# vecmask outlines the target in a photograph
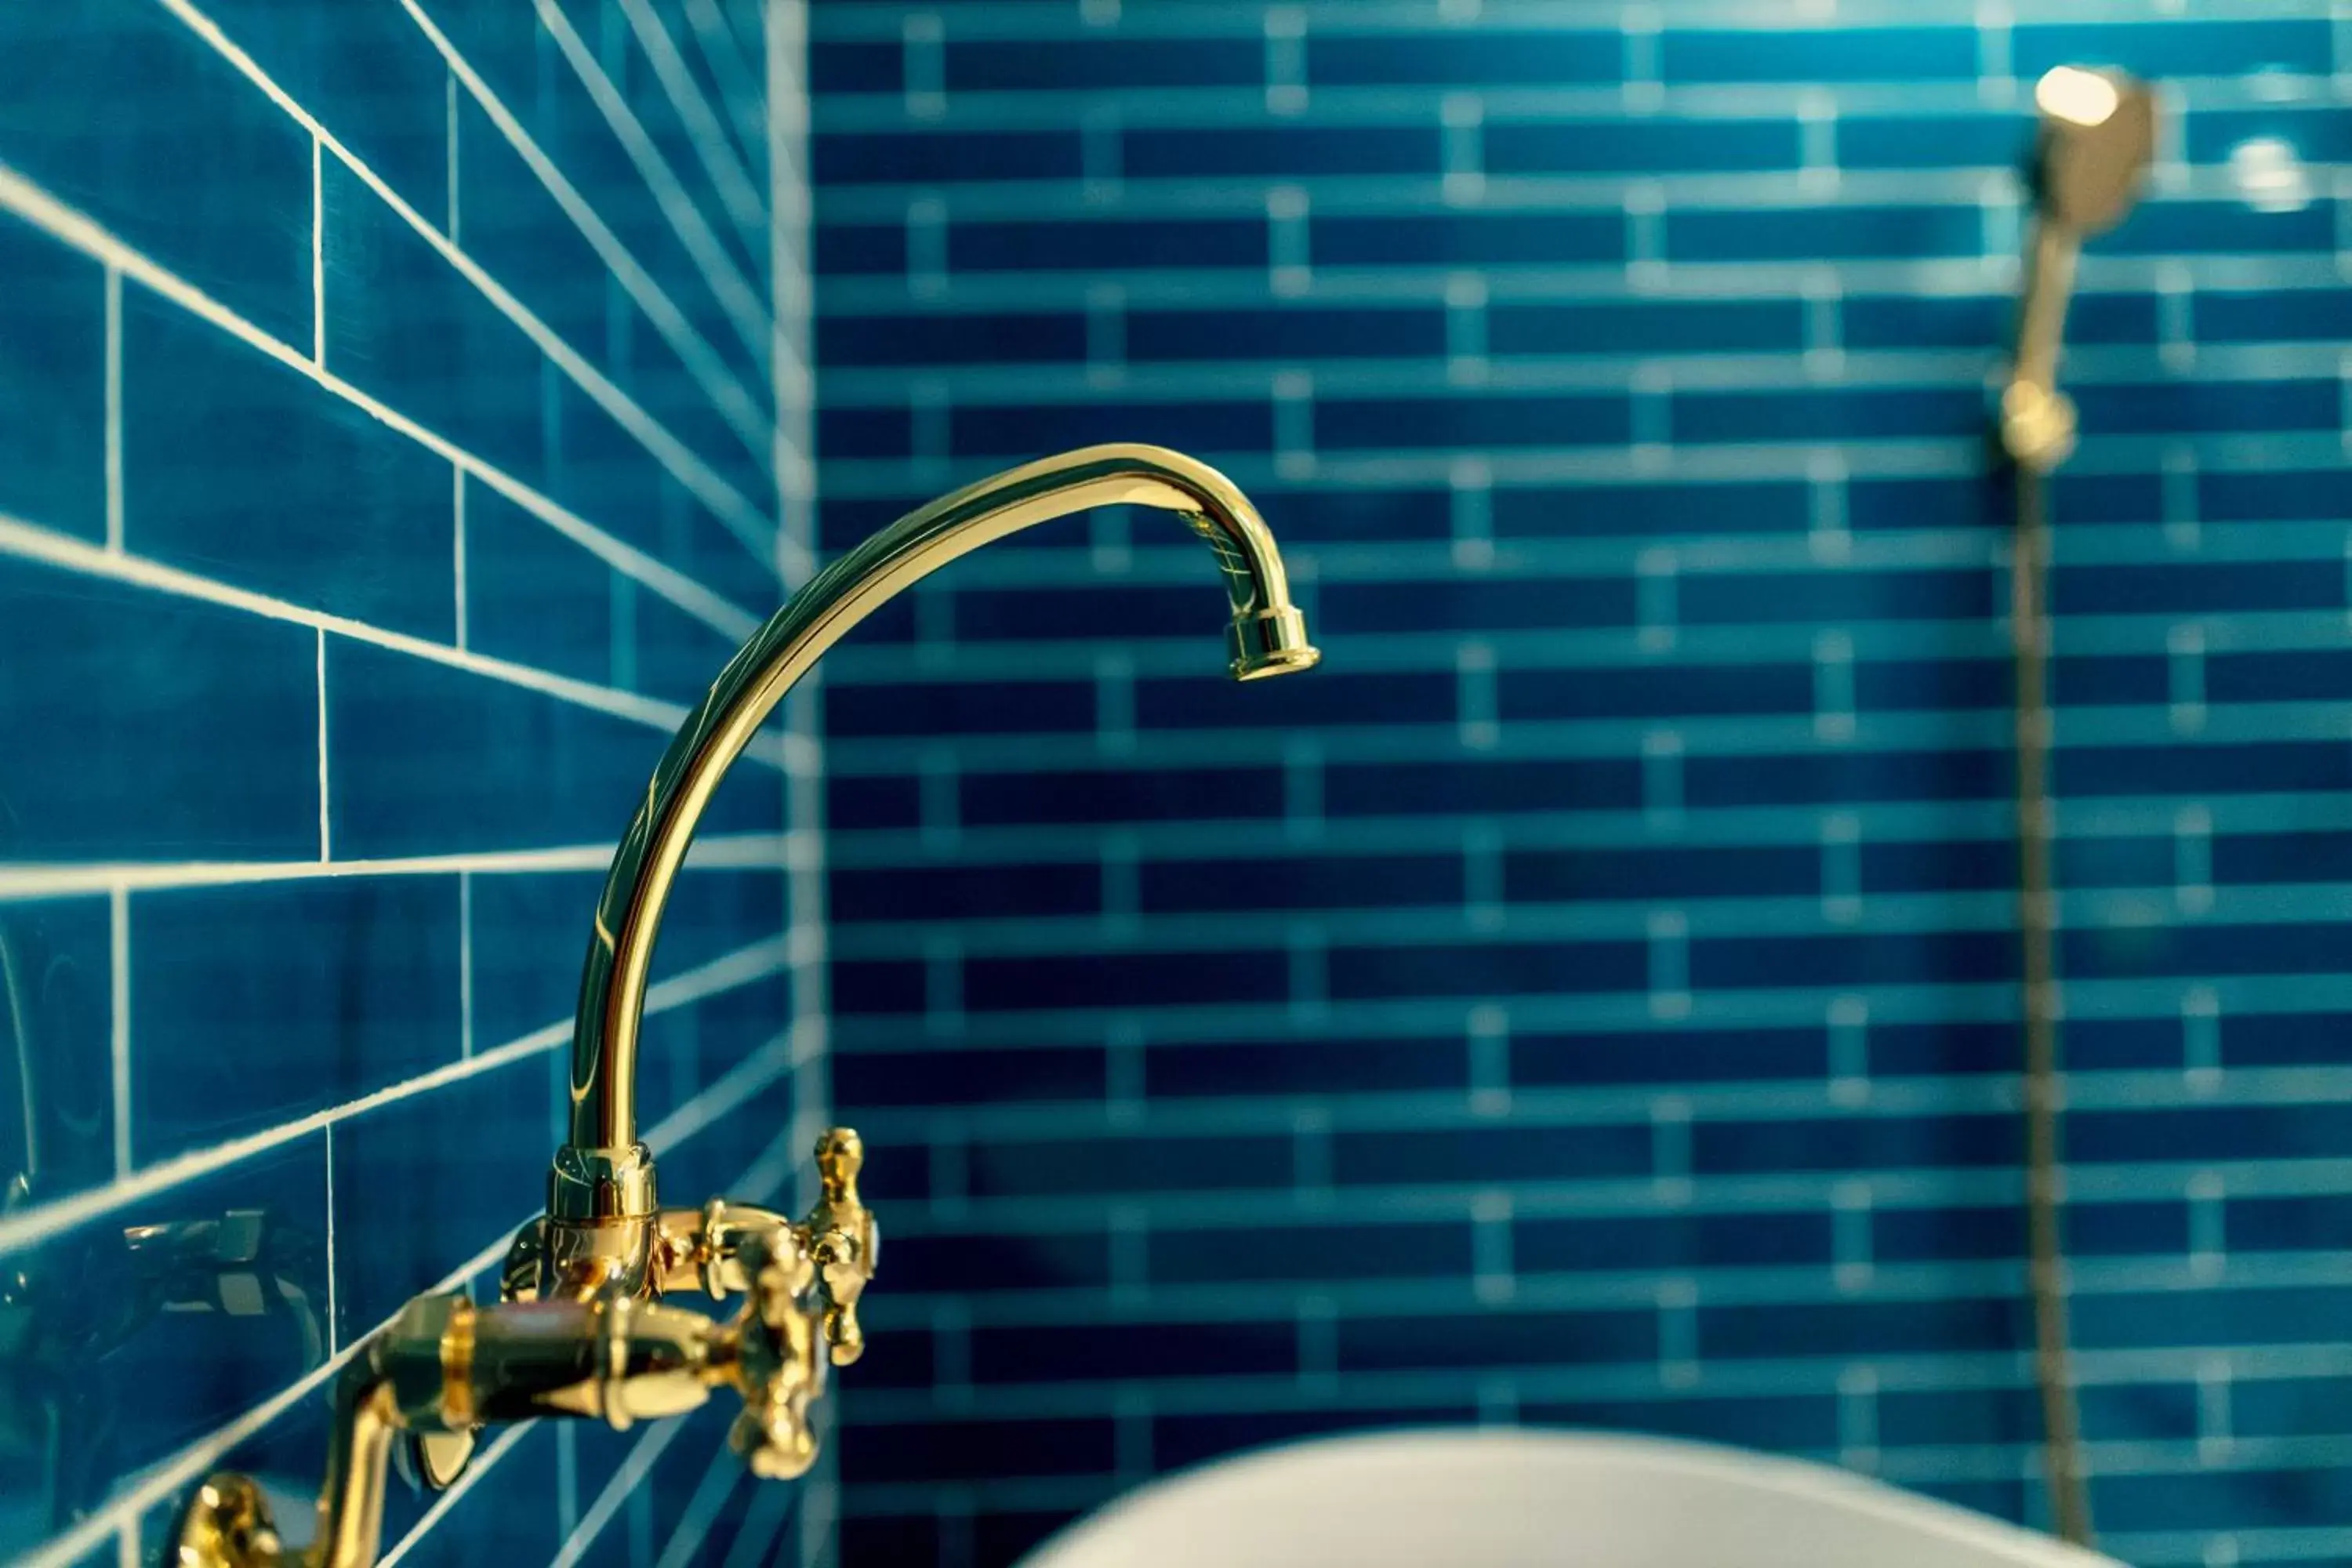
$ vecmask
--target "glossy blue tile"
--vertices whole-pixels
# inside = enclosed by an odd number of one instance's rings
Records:
[[[1621,214],[1569,211],[1555,213],[1467,211],[1438,216],[1411,213],[1394,216],[1317,215],[1309,220],[1309,252],[1318,267],[1500,266],[1517,264],[1560,266],[1580,262],[1614,263],[1623,259],[1627,247],[1625,220]]]
[[[327,364],[334,372],[461,448],[534,486],[543,481],[542,378],[549,374],[538,348],[419,235],[345,170],[323,171],[324,244],[330,274],[325,322]]]
[[[123,531],[126,546],[135,552],[308,607],[444,643],[455,637],[453,473],[447,461],[301,375],[139,289],[123,300],[122,386]]]
[[[2327,25],[2316,17],[2181,18],[2116,23],[2022,22],[2012,31],[2012,64],[2019,77],[2037,76],[2054,66],[2069,64],[2113,65],[2149,76],[2201,78],[2274,71],[2325,76],[2333,67]]]
[[[1075,1193],[1097,1197],[1122,1194],[1162,1194],[1253,1189],[1289,1183],[1294,1167],[1294,1146],[1288,1137],[1266,1135],[1185,1138],[1126,1135],[1048,1142],[993,1140],[968,1150],[970,1195],[976,1197],[1012,1197]]]
[[[817,356],[821,364],[849,366],[957,363],[980,364],[1084,362],[1087,353],[1087,320],[1083,313],[1071,311],[913,316],[888,314],[820,318],[816,324]]]
[[[115,1173],[115,1118],[110,1066],[112,961],[108,902],[101,897],[0,903],[0,984],[11,1004],[0,1012],[0,1044],[6,1045],[15,1100],[23,1110],[0,1126],[0,1163],[22,1202],[44,1202],[107,1182]],[[11,852],[7,836],[0,832],[0,853]]]
[[[1138,770],[1113,767],[1034,773],[967,773],[959,780],[959,820],[974,826],[1068,822],[1110,824],[1181,820],[1252,819],[1279,816],[1283,812],[1284,781],[1278,769],[1245,766],[1234,768]]]
[[[310,137],[203,37],[163,10],[129,0],[95,0],[69,10],[13,9],[0,27],[0,100],[11,107],[0,128],[0,156],[15,170],[283,342],[307,347],[312,311]]]
[[[1969,208],[1948,205],[1840,206],[1832,208],[1670,212],[1665,222],[1665,249],[1675,261],[1707,262],[1869,259],[1913,260],[1927,257],[1977,257],[1984,248],[1982,216]],[[1935,300],[1906,298],[1902,304],[1909,310],[1932,310]],[[1792,315],[1798,310],[1797,301],[1784,301],[1778,308]]]
[[[1800,26],[1729,30],[1667,30],[1658,39],[1660,73],[1676,82],[1783,82],[1890,81],[1906,83],[1974,79],[1978,70],[1979,36],[1975,28],[1945,26],[1892,28]]]
[[[331,830],[337,854],[354,858],[607,842],[625,828],[668,732],[485,675],[422,661],[341,638],[328,649],[327,723]],[[774,797],[746,787],[720,792],[702,831],[773,830]]]
[[[1129,178],[1261,177],[1311,174],[1318,176],[1436,174],[1443,166],[1440,132],[1433,126],[1370,124],[1129,131],[1122,139],[1121,165]]]
[[[1391,1371],[1527,1367],[1565,1367],[1654,1361],[1657,1354],[1656,1314],[1646,1310],[1558,1310],[1543,1311],[1480,1306],[1461,1311],[1454,1319],[1454,1332],[1433,1334],[1426,1316],[1343,1319],[1337,1326],[1337,1358],[1342,1373]]]
[[[1627,121],[1490,121],[1483,128],[1486,172],[1496,174],[1666,174],[1794,168],[1800,163],[1798,130],[1794,121],[1706,121],[1657,119]]]
[[[1079,136],[1074,130],[1059,132],[1000,131],[964,134],[922,132],[868,134],[818,133],[812,139],[811,167],[817,184],[830,185],[916,183],[973,183],[1079,177],[1082,163]]]
[[[1444,311],[1433,308],[1384,309],[1290,309],[1280,310],[1130,310],[1125,317],[1125,353],[1129,362],[1256,360],[1305,361],[1369,358],[1427,358],[1444,353],[1446,338]]]
[[[1470,87],[1517,85],[1542,87],[1615,82],[1622,72],[1623,45],[1615,32],[1567,27],[1516,31],[1495,22],[1472,29],[1396,33],[1310,30],[1306,42],[1307,76],[1311,86],[1402,86],[1445,84]]]
[[[134,1159],[147,1164],[263,1127],[323,1112],[457,1059],[461,1045],[459,896],[454,877],[353,879],[138,894],[131,902],[131,1033],[141,1047],[131,1068],[131,1146]]]
[[[1090,89],[1256,86],[1263,79],[1265,50],[1255,40],[1179,36],[1034,40],[949,38],[944,48],[944,85],[950,92],[1051,89],[1082,82]]]
[[[0,558],[0,801],[5,801],[13,859],[310,857],[318,852],[316,635],[309,628]],[[238,693],[235,707],[222,710],[210,698],[224,689]]]
[[[1490,393],[1441,397],[1358,399],[1335,397],[1319,400],[1315,408],[1315,435],[1319,447],[1339,451],[1371,449],[1618,446],[1631,438],[1631,416],[1626,398],[1618,393],[1538,395]]]
[[[1268,259],[1267,228],[1263,219],[1221,217],[1087,216],[1062,222],[964,219],[949,225],[946,240],[947,265],[954,272],[1044,272],[1160,269],[1164,268],[1247,268],[1265,266]],[[867,239],[854,252],[862,270],[899,270],[905,268],[903,237],[893,252],[877,235]]]
[[[13,216],[0,216],[0,273],[10,284],[0,295],[0,426],[19,434],[12,445],[12,461],[0,468],[0,510],[38,526],[101,542],[106,532],[105,456],[106,286],[100,265]]]

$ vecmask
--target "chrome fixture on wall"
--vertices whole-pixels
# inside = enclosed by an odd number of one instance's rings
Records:
[[[461,1293],[416,1297],[341,1377],[316,1539],[299,1557],[305,1568],[365,1568],[376,1559],[386,1462],[404,1435],[432,1485],[455,1480],[482,1425],[542,1416],[593,1417],[619,1426],[688,1411],[729,1386],[746,1400],[730,1441],[761,1477],[800,1476],[818,1453],[810,1406],[824,1389],[825,1366],[853,1363],[864,1347],[856,1308],[878,1260],[879,1231],[856,1189],[864,1152],[854,1131],[833,1129],[817,1144],[821,1195],[804,1220],[715,1198],[698,1210],[658,1207],[652,1152],[637,1139],[635,1087],[637,1045],[655,941],[670,890],[705,807],[760,724],[826,650],[882,604],[959,556],[1026,528],[1098,506],[1138,505],[1177,512],[1213,550],[1229,598],[1230,674],[1243,681],[1308,668],[1318,662],[1273,537],[1244,495],[1219,472],[1180,453],[1148,446],[1107,444],[1031,463],[953,492],[902,518],[816,575],[733,657],[667,749],[614,857],[593,921],[575,1026],[569,1135],[551,1171],[547,1214],[520,1231],[505,1262],[501,1304],[478,1307]],[[258,1486],[241,1475],[210,1478],[184,1510],[170,1551],[178,1568],[273,1568],[298,1556],[282,1544]],[[660,1303],[666,1294],[690,1288],[748,1299],[729,1322]]]
[[[2080,243],[2120,222],[2132,207],[2154,150],[2155,96],[2147,85],[2124,75],[2062,66],[2042,76],[2034,94],[2041,121],[2032,175],[2037,209],[2026,258],[2014,359],[2000,401],[1999,437],[2016,475],[2016,526],[2012,550],[2011,628],[2016,684],[2016,788],[2030,1284],[2034,1317],[2036,1380],[2043,1414],[2045,1477],[2054,1532],[2084,1546],[2094,1541],[2072,1367],[2061,1225],[2059,1007],[2054,951],[2056,918],[2048,779],[2051,720],[2047,691],[2049,541],[2047,477],[2073,453],[2076,411],[2055,380]]]

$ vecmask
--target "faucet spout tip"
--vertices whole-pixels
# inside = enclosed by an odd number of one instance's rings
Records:
[[[1233,656],[1231,668],[1234,679],[1244,681],[1265,679],[1310,668],[1319,662],[1320,653],[1309,641],[1303,615],[1297,608],[1287,606],[1237,615],[1229,626],[1229,643]]]

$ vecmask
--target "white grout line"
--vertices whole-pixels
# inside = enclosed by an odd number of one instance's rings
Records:
[[[767,133],[760,73],[754,71],[739,48],[733,32],[713,0],[686,0],[684,11],[696,37],[698,50],[718,83],[730,120],[742,148],[765,147]]]
[[[451,461],[611,565],[648,586],[694,617],[732,637],[746,637],[760,621],[709,589],[589,523],[559,504],[330,372],[128,245],[104,227],[0,162],[0,210],[10,211],[307,377],[387,426]]]
[[[757,457],[762,456],[769,420],[720,357],[556,166],[464,57],[413,0],[400,0],[404,8],[444,58],[445,63],[545,187],[709,397],[713,405]],[[748,514],[768,531],[774,526],[697,458],[692,460],[701,472],[698,482],[677,476],[699,495],[722,493],[731,500],[728,510],[704,498],[733,528]],[[530,314],[453,247],[444,253],[505,308]],[[550,353],[568,355],[566,369],[588,367],[549,331]]]
[[[0,901],[26,900],[110,891],[215,887],[348,877],[461,874],[504,875],[552,871],[597,870],[609,867],[614,850],[608,843],[541,848],[359,859],[322,863],[315,860],[186,862],[0,863]],[[695,841],[686,863],[688,869],[806,868],[822,865],[812,833],[716,835]]]
[[[319,862],[325,865],[332,860],[331,847],[326,642],[326,631],[322,626],[316,630],[317,707],[317,756]]]
[[[467,1080],[554,1048],[572,1036],[572,1021],[567,1018],[549,1024],[491,1049],[276,1127],[173,1157],[110,1185],[0,1217],[0,1257],[22,1251],[90,1219],[289,1142],[312,1131],[455,1082]],[[651,1016],[744,985],[787,967],[787,942],[781,936],[742,947],[656,984],[646,993],[646,1014]],[[694,1107],[691,1100],[669,1120],[674,1122]]]
[[[469,639],[467,523],[465,469],[453,464],[453,551],[452,554],[454,602],[453,646],[461,650],[467,647]]]
[[[104,268],[104,452],[105,538],[107,550],[119,552],[124,548],[122,373],[122,281],[121,270],[110,263]]]
[[[459,950],[460,1059],[470,1059],[474,1053],[475,981],[473,930],[473,872],[461,869],[458,874],[459,919]]]
[[[642,1434],[551,1561],[548,1568],[573,1568],[623,1505],[631,1491],[645,1481],[654,1464],[685,1428],[683,1421],[667,1420]]]
[[[335,1234],[334,1129],[331,1123],[323,1131],[324,1206],[324,1249],[326,1274],[326,1343],[331,1356],[339,1349],[339,1325],[336,1282],[338,1271]]]
[[[663,22],[646,0],[620,0],[621,8],[667,98],[688,131],[698,159],[734,223],[746,237],[765,241],[769,218],[765,202]]]
[[[422,216],[301,106],[188,0],[159,0],[373,191],[617,421],[635,436],[758,554],[754,541],[772,530],[772,521],[763,517],[714,469],[629,397]],[[717,383],[704,382],[704,389],[722,413],[751,409],[750,426],[737,432],[758,457],[765,425],[745,392],[721,367]],[[463,63],[443,39],[439,40],[453,68]]]
[[[461,205],[460,194],[461,153],[460,128],[457,78],[445,68],[446,205],[445,232],[452,246],[462,246]]]
[[[771,324],[764,306],[686,193],[681,182],[555,0],[536,0],[535,10],[546,33],[556,43],[638,173],[677,237],[692,258],[740,339],[765,370]]]
[[[109,895],[110,950],[110,1047],[114,1179],[125,1179],[132,1170],[131,1092],[130,1074],[131,989],[129,971],[131,941],[128,889],[117,887]]]
[[[317,629],[499,680],[659,729],[675,730],[689,714],[684,706],[626,692],[382,628],[235,587],[138,556],[110,554],[100,548],[0,513],[0,555],[11,555]],[[756,737],[745,754],[781,768],[791,750],[791,737]]]
[[[314,130],[311,139],[311,195],[313,209],[310,240],[310,258],[312,272],[312,359],[323,370],[326,361],[325,280],[323,260],[323,184],[321,133]]]

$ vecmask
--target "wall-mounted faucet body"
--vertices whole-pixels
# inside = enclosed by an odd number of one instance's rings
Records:
[[[821,1195],[804,1219],[715,1198],[697,1210],[658,1207],[652,1153],[637,1138],[634,1077],[652,953],[667,898],[705,808],[761,723],[829,647],[880,605],[949,562],[1010,533],[1100,505],[1140,505],[1175,512],[1212,546],[1228,591],[1230,674],[1244,681],[1310,668],[1318,661],[1271,533],[1245,497],[1215,469],[1176,452],[1141,445],[1094,446],[1013,469],[954,492],[901,519],[815,576],[732,658],[669,745],[615,854],[594,919],[574,1033],[568,1139],[553,1161],[546,1215],[523,1228],[508,1256],[499,1305],[477,1307],[461,1296],[418,1297],[353,1364],[337,1388],[336,1436],[306,1568],[368,1568],[379,1545],[384,1464],[396,1441],[415,1439],[420,1464],[436,1485],[455,1479],[479,1425],[545,1415],[601,1418],[615,1426],[689,1410],[726,1385],[746,1401],[730,1440],[759,1475],[802,1475],[817,1456],[809,1407],[823,1390],[826,1364],[848,1365],[864,1348],[856,1309],[878,1258],[879,1229],[856,1192],[864,1149],[848,1129],[828,1131],[815,1149]],[[176,1568],[274,1568],[291,1560],[253,1482],[226,1473],[210,1479],[184,1510],[171,1551]],[[748,1299],[726,1323],[658,1301],[686,1288]]]

